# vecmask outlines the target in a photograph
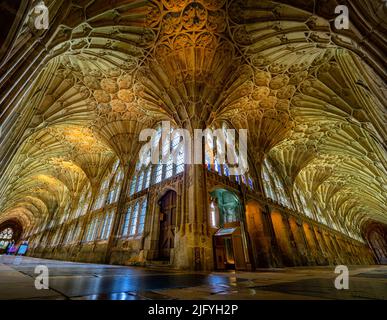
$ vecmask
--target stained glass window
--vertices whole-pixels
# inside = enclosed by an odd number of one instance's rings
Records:
[[[267,197],[275,201],[288,208],[292,208],[292,206],[288,196],[286,192],[282,181],[277,173],[274,168],[268,160],[267,157],[264,161],[262,171],[262,180],[265,193]]]
[[[8,228],[4,229],[4,230],[0,232],[0,240],[11,240],[13,236],[13,232],[14,233],[12,229],[11,228]]]

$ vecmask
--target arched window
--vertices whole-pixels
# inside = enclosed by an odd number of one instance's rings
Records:
[[[141,205],[140,214],[137,229],[136,233],[137,235],[141,235],[143,232],[145,223],[145,219],[147,206],[147,200],[146,198],[142,201]]]
[[[122,177],[121,178],[122,173],[120,173],[121,170],[118,171],[119,165],[119,159],[113,165],[111,169],[105,175],[102,181],[98,195],[94,202],[93,210],[97,210],[103,207],[106,202],[110,203],[115,202],[116,197],[118,197],[119,192],[118,192],[121,185]],[[113,186],[110,190],[111,183],[115,175],[117,178],[117,184]],[[108,192],[110,197],[112,198],[108,198]],[[113,202],[109,202],[110,200]]]
[[[73,224],[68,228],[64,241],[65,245],[66,244],[70,243],[74,233],[75,229],[75,224]]]
[[[106,176],[103,180],[101,184],[99,192],[97,198],[96,198],[94,203],[93,210],[96,210],[102,208],[105,203],[107,195],[108,190],[109,188],[110,176]]]
[[[106,213],[104,217],[102,227],[99,238],[102,240],[106,240],[108,239],[111,232],[112,224],[113,219],[115,211],[116,210],[112,209]]]
[[[0,239],[3,240],[11,240],[13,236],[13,230],[11,228],[7,228],[5,229],[1,232],[0,233]]]
[[[302,212],[311,218],[314,218],[314,216],[311,210],[308,205],[303,192],[296,186],[295,185],[294,191],[294,195],[296,199],[299,199],[298,205],[298,209],[301,213]]]
[[[128,191],[129,195],[132,195],[150,187],[151,185],[159,183],[166,179],[168,179],[184,171],[184,148],[179,148],[179,144],[182,138],[179,134],[175,134],[174,128],[170,128],[170,138],[165,141],[161,141],[162,135],[162,127],[158,126],[156,129],[156,135],[154,140],[154,146],[161,148],[159,163],[157,164],[152,164],[150,150],[148,150],[146,154],[140,154],[141,161],[139,160],[136,165],[134,174],[132,176]],[[177,159],[174,161],[174,156]]]
[[[92,241],[96,239],[100,218],[98,214],[97,216],[93,217],[91,221],[87,230],[86,236],[85,241],[86,239],[86,242]]]
[[[238,183],[238,184],[242,183],[246,185],[249,189],[254,190],[253,180],[248,173],[241,175],[230,176],[230,169],[227,163],[228,160],[227,155],[231,152],[234,158],[238,160],[238,164],[242,166],[247,167],[247,160],[244,154],[240,152],[237,154],[234,148],[226,151],[226,142],[230,142],[231,137],[229,135],[227,130],[230,130],[224,122],[221,129],[224,136],[220,138],[220,140],[218,136],[215,144],[213,135],[215,128],[209,128],[209,129],[205,138],[205,164],[208,170],[212,171],[224,176],[229,177],[230,180]]]
[[[122,237],[134,237],[142,235],[144,229],[145,221],[147,206],[147,200],[145,196],[141,198],[131,202],[128,206],[127,211],[125,215],[122,227]]]
[[[271,168],[266,160],[264,162],[262,173],[262,180],[265,193],[266,197],[267,197],[273,200],[273,201],[277,201],[277,198],[275,192],[274,194],[274,189],[272,183],[272,181],[270,177],[269,170]]]
[[[72,202],[68,201],[64,209],[63,214],[60,221],[60,224],[62,224],[68,220],[70,216],[70,207],[71,203]]]
[[[78,218],[78,217],[83,215],[86,214],[87,210],[88,210],[89,204],[91,200],[91,191],[88,185],[83,188],[83,189],[80,197],[78,203],[76,210],[74,214],[74,218]]]
[[[108,196],[107,203],[110,204],[117,202],[119,197],[119,196],[124,175],[124,173],[123,171],[121,168],[117,169],[116,169],[114,177],[114,179],[110,188]]]
[[[288,208],[292,208],[291,203],[287,195],[282,181],[277,173],[274,168],[268,160],[267,158],[263,161],[262,174],[262,180],[265,193],[266,196],[274,201],[275,201]]]
[[[10,228],[6,228],[0,232],[0,249],[2,249],[6,248],[9,243],[12,239],[14,234],[13,230]]]

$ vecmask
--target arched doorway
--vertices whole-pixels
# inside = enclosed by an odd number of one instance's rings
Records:
[[[220,188],[213,190],[210,194],[211,198],[210,203],[209,217],[210,225],[214,232],[213,241],[214,248],[215,268],[219,270],[231,270],[235,269],[242,270],[246,270],[246,263],[244,243],[241,227],[242,207],[239,199],[232,191]]]
[[[159,260],[170,260],[171,252],[174,247],[175,230],[176,222],[176,203],[177,195],[175,191],[169,189],[165,194],[159,201],[160,211],[159,251]]]

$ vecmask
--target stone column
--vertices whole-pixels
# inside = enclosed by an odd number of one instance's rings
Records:
[[[208,209],[209,205],[208,198],[206,169],[204,164],[205,150],[204,139],[202,139],[201,150],[201,164],[194,164],[194,156],[197,156],[195,148],[195,143],[192,143],[190,147],[191,152],[185,152],[185,158],[186,162],[185,169],[183,176],[183,182],[181,216],[181,228],[175,233],[175,267],[182,269],[199,270],[214,270],[214,264],[213,243],[208,224]],[[192,128],[201,128],[201,124],[192,125],[191,133],[194,137]],[[195,137],[194,141],[199,137]]]

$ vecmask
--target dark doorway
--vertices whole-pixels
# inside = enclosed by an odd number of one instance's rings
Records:
[[[160,223],[159,246],[159,260],[170,260],[171,251],[174,247],[175,228],[176,222],[176,198],[177,196],[175,191],[169,190],[160,200]]]
[[[232,240],[231,236],[222,236],[220,237],[215,237],[216,262],[216,269],[219,270],[234,270],[235,268],[235,262],[233,246]]]

